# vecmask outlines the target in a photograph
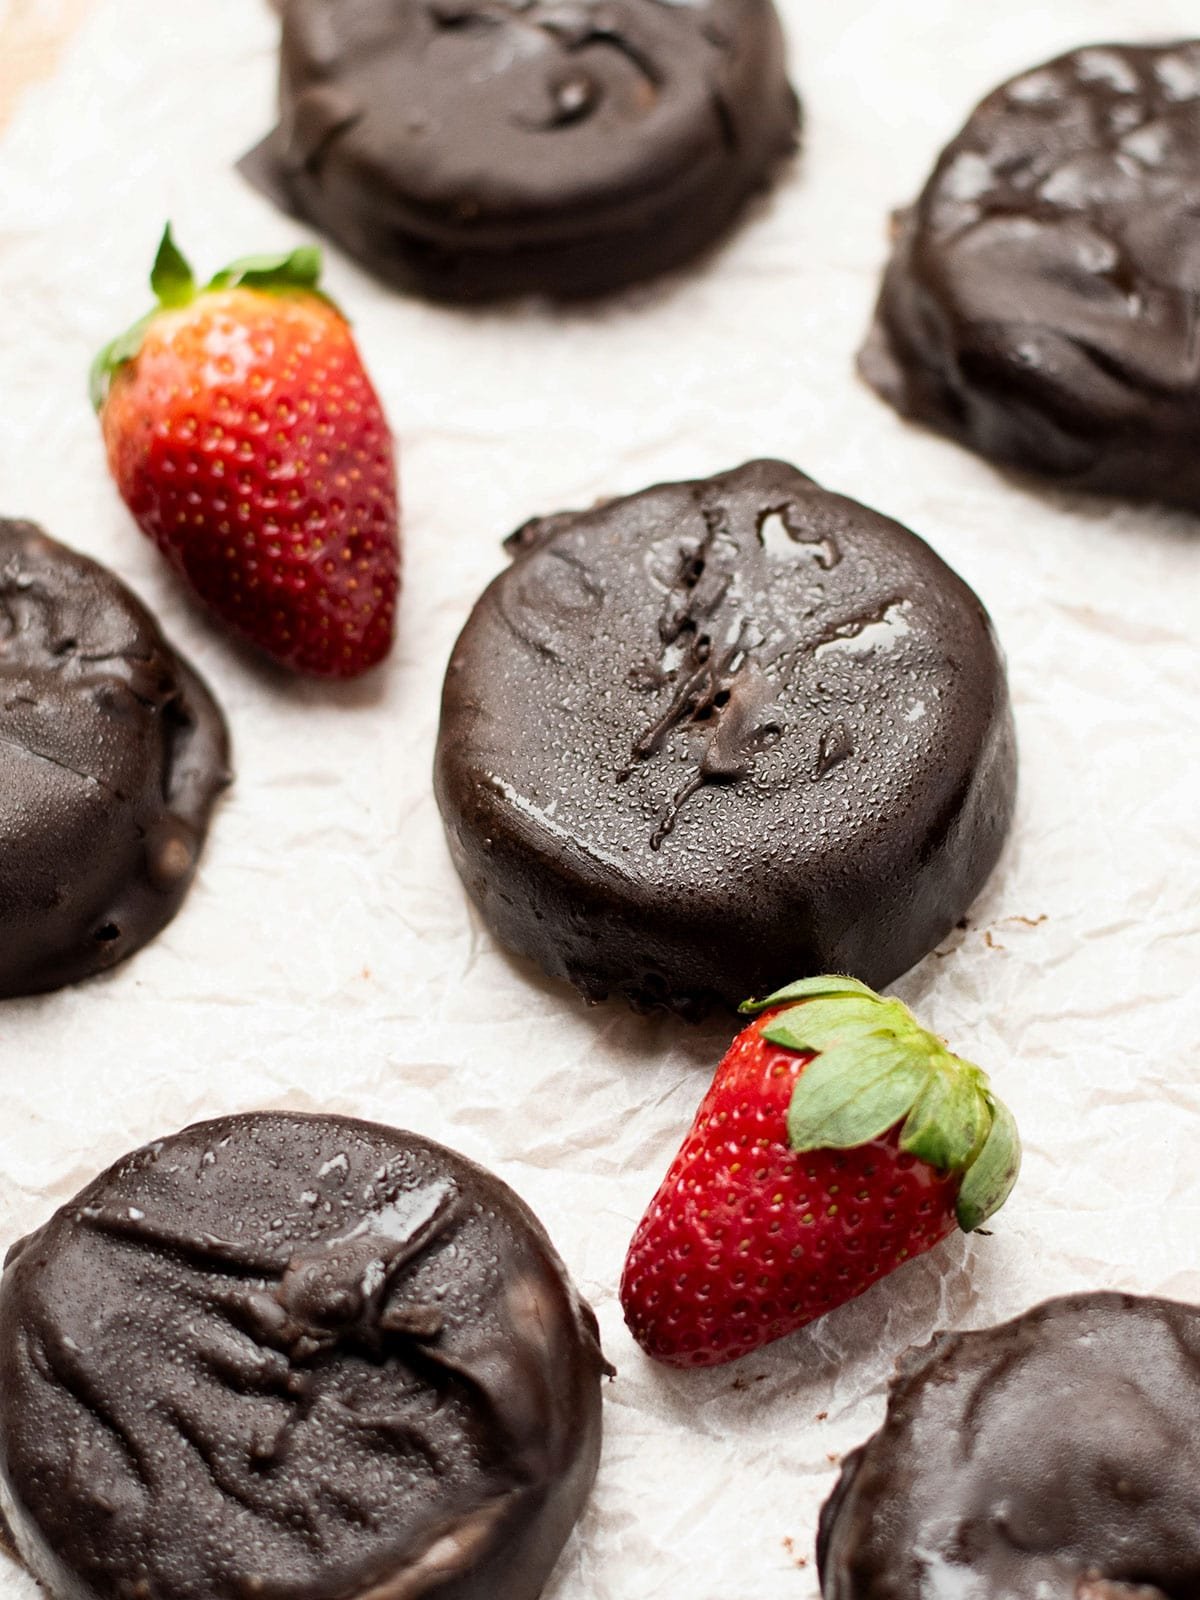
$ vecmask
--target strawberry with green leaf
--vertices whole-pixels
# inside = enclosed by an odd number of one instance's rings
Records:
[[[1001,1207],[1017,1179],[1021,1143],[1012,1117],[981,1070],[953,1054],[897,1000],[882,997],[851,977],[805,979],[741,1009],[755,1018],[731,1045],[672,1166],[636,1232],[627,1256],[620,1292],[626,1320],[637,1342],[654,1358],[680,1367],[724,1363],[796,1330],[851,1298],[958,1229],[971,1233]]]
[[[200,287],[167,228],[150,278],[158,306],[101,352],[92,369],[91,394],[101,422],[111,472],[131,513],[189,587],[230,629],[297,673],[353,677],[383,660],[392,645],[400,566],[396,472],[392,440],[384,414],[344,317],[319,289],[320,255],[314,248],[240,260]]]

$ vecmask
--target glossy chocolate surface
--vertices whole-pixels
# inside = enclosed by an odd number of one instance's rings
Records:
[[[48,538],[32,524],[0,519],[0,935],[0,996],[12,996],[50,990],[110,967],[148,942],[176,913],[192,880],[215,799],[229,780],[227,732],[220,711],[203,682],[166,642],[151,615],[111,572]]]
[[[207,1600],[220,1596],[288,1600],[535,1600],[587,1496],[598,1462],[603,1364],[592,1314],[575,1293],[541,1225],[505,1184],[463,1158],[423,1138],[354,1120],[266,1112],[203,1123],[125,1157],[10,1253],[0,1289],[0,1481],[19,1552],[53,1597]]]
[[[846,1460],[841,1480],[822,1514],[818,1551],[824,1600],[1190,1600],[1200,1589],[1200,1307],[1101,1292],[1053,1300],[1000,1327],[967,1334],[943,1334],[903,1359],[882,1429]]]
[[[893,521],[820,487],[784,462],[758,461],[708,480],[661,485],[591,510],[533,521],[510,539],[514,562],[483,594],[458,641],[447,672],[436,761],[436,790],[456,867],[497,938],[594,999],[618,992],[640,1010],[663,1006],[690,1017],[818,971],[850,972],[879,988],[931,950],[962,915],[994,866],[1011,817],[1015,784],[1014,740],[1003,663],[980,601],[922,540]]]
[[[1013,80],[986,98],[942,156],[922,196],[902,220],[862,367],[865,376],[897,409],[1004,463],[1047,475],[1064,486],[1200,506],[1200,41],[1166,46],[1099,46],[1073,52]]]
[[[279,129],[243,163],[248,175],[282,204],[312,221],[383,278],[438,298],[467,301],[530,292],[590,296],[678,264],[717,238],[796,142],[797,104],[786,77],[782,34],[771,0],[351,0],[289,0],[283,9]]]

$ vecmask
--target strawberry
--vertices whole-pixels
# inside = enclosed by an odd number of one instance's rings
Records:
[[[199,598],[229,627],[289,669],[322,676],[353,677],[378,663],[391,648],[399,575],[398,506],[394,454],[387,422],[344,317],[319,290],[320,254],[314,248],[238,261],[200,288],[166,228],[151,277],[158,307],[102,351],[92,370],[91,394],[100,416],[111,473],[137,522]]]
[[[670,1170],[636,1231],[626,1261],[620,1293],[627,1324],[647,1354],[675,1366],[717,1366],[794,1331],[856,1295],[957,1228],[974,1231],[1003,1204],[1017,1179],[1021,1144],[1010,1112],[992,1093],[985,1073],[950,1053],[898,1000],[883,998],[850,977],[821,977],[801,981],[741,1009],[757,1017],[732,1043]]]

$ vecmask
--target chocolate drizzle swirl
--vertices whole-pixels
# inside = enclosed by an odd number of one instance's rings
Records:
[[[753,658],[765,638],[752,619],[734,609],[731,629],[723,641],[713,641],[714,626],[731,594],[737,592],[739,549],[723,507],[702,507],[706,535],[697,547],[681,550],[679,575],[666,595],[658,626],[659,636],[668,650],[683,641],[686,654],[674,665],[664,656],[658,668],[659,681],[672,689],[668,707],[634,742],[631,762],[617,774],[620,782],[630,777],[635,765],[660,754],[674,732],[684,727],[701,728],[702,739],[693,774],[684,780],[661,813],[650,838],[651,849],[658,850],[674,827],[683,806],[707,783],[733,782],[751,775],[756,754],[783,735],[769,680]]]
[[[84,1207],[75,1214],[76,1224],[173,1254],[190,1266],[204,1270],[278,1278],[274,1288],[249,1290],[239,1299],[226,1298],[224,1304],[261,1342],[283,1352],[294,1365],[348,1342],[381,1356],[386,1335],[429,1341],[442,1331],[443,1315],[437,1304],[406,1301],[401,1293],[401,1274],[453,1224],[460,1207],[459,1192],[452,1183],[439,1181],[414,1191],[398,1191],[346,1232],[287,1253],[264,1251],[235,1240],[181,1232],[158,1223],[136,1208]]]
[[[535,110],[516,106],[508,113],[512,123],[520,128],[547,131],[579,122],[600,112],[608,90],[604,74],[571,64],[569,58],[594,46],[606,46],[620,53],[642,79],[645,87],[637,97],[648,112],[664,82],[664,69],[655,62],[650,44],[639,43],[637,26],[611,6],[598,5],[592,0],[455,0],[435,0],[430,11],[440,28],[482,27],[538,29],[548,36],[568,59],[566,65],[548,65],[547,74],[537,88],[548,103]]]

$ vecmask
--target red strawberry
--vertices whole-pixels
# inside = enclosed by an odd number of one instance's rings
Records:
[[[319,291],[320,254],[313,248],[237,262],[200,289],[166,229],[150,281],[160,306],[101,353],[92,371],[92,398],[100,414],[111,473],[136,520],[198,596],[232,629],[290,669],[311,674],[349,678],[377,664],[391,648],[399,574],[398,509],[394,453],[387,423],[345,319]]]
[[[822,977],[799,982],[742,1011],[760,1014],[730,1046],[678,1155],[636,1232],[626,1260],[620,1293],[627,1324],[648,1355],[677,1366],[717,1366],[795,1330],[848,1300],[958,1228],[971,1232],[1001,1206],[1016,1182],[1021,1144],[1010,1112],[992,1095],[987,1077],[921,1028],[907,1008],[850,978]]]

